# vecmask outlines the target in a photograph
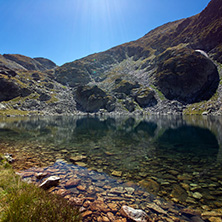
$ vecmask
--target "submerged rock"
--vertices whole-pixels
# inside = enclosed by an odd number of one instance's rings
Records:
[[[109,220],[107,221],[115,221],[115,217],[113,213],[109,212],[108,211],[107,216]]]
[[[198,192],[195,192],[195,194],[194,192],[192,196],[196,199],[201,199],[202,198],[202,194]]]
[[[110,193],[118,194],[122,194],[126,192],[123,187],[115,187],[111,189],[110,188]]]
[[[80,162],[76,162],[75,164],[82,167],[86,167],[88,165],[86,163]]]
[[[188,196],[187,192],[179,185],[178,184],[174,184],[173,186],[172,193],[171,192],[172,197],[173,197],[179,200],[180,201],[185,202]]]
[[[154,203],[149,203],[148,202],[147,207],[161,214],[167,214],[167,212],[165,211],[160,207],[156,204]]]
[[[81,180],[79,179],[73,179],[69,180],[67,183],[66,181],[65,188],[71,188],[76,186],[80,184]]]
[[[143,180],[139,181],[139,184],[150,192],[154,194],[157,194],[158,193],[160,188],[159,184],[155,181],[151,179],[145,179],[147,180]]]
[[[86,161],[87,160],[87,156],[81,155],[77,155],[79,156],[70,157],[70,161],[76,163],[77,162]]]
[[[121,177],[122,175],[122,171],[118,171],[114,170],[114,172],[113,170],[111,174],[114,176]]]
[[[207,212],[203,212],[201,215],[202,218],[204,219],[208,219],[214,217],[215,218],[219,218],[217,217],[221,218],[222,216],[222,212],[220,211],[205,211]]]
[[[40,173],[36,173],[35,176],[37,179],[42,179],[47,176],[48,176],[49,173],[45,172],[38,172]]]
[[[108,207],[103,201],[104,200],[96,200],[90,204],[90,210],[92,210],[94,212],[109,212],[109,208]]]
[[[134,193],[135,189],[132,187],[125,187],[125,191],[126,190],[128,194],[132,195]]]
[[[149,219],[147,214],[143,211],[139,209],[137,211],[136,209],[123,205],[125,206],[122,206],[121,210],[121,214],[126,217],[134,221],[139,222],[147,222],[148,220]]]
[[[82,213],[82,217],[84,218],[88,216],[92,215],[93,212],[88,210],[89,211],[86,211]]]

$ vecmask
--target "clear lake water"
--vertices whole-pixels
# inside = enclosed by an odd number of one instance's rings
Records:
[[[222,208],[222,117],[192,116],[157,116],[153,115],[144,117],[131,117],[127,116],[109,117],[64,116],[52,117],[9,117],[0,119],[0,147],[2,151],[19,152],[29,153],[42,162],[43,166],[52,166],[56,160],[61,159],[68,161],[68,166],[78,167],[95,172],[105,177],[105,185],[116,184],[119,179],[124,183],[131,183],[152,194],[168,201],[202,210],[210,210]],[[64,165],[63,172],[68,167]]]

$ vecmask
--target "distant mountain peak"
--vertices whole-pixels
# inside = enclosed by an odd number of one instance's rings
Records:
[[[9,68],[16,69],[33,70],[44,71],[48,69],[51,69],[56,68],[56,64],[50,60],[49,59],[41,58],[34,58],[34,59],[27,56],[22,55],[18,54],[2,54],[0,58],[0,65],[3,65]]]

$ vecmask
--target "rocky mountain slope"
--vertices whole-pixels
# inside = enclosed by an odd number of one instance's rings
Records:
[[[222,86],[220,81],[222,74],[222,4],[221,0],[211,0],[207,7],[200,13],[192,17],[165,24],[153,30],[138,40],[121,45],[100,53],[93,54],[81,59],[57,67],[54,63],[46,59],[40,58],[33,59],[19,55],[6,55],[0,56],[0,90],[1,94],[0,98],[3,109],[13,109],[26,111],[35,110],[39,112],[53,113],[104,112],[164,113],[222,114]]]
[[[4,66],[15,70],[31,70],[44,71],[50,69],[52,69],[56,67],[56,64],[50,60],[49,59],[41,58],[31,58],[23,55],[13,54],[3,54],[5,55],[0,55],[0,66]]]

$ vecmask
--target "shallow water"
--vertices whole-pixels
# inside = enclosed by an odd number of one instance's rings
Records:
[[[132,181],[149,192],[161,197],[166,200],[170,200],[202,211],[222,208],[222,123],[222,117],[174,116],[149,116],[145,118],[120,117],[116,118],[106,117],[101,118],[85,117],[65,117],[3,118],[0,122],[0,146],[6,150],[34,154],[43,165],[50,165],[57,159],[65,159],[69,161],[71,157],[79,157],[76,164],[116,178],[120,178],[125,182]]]

